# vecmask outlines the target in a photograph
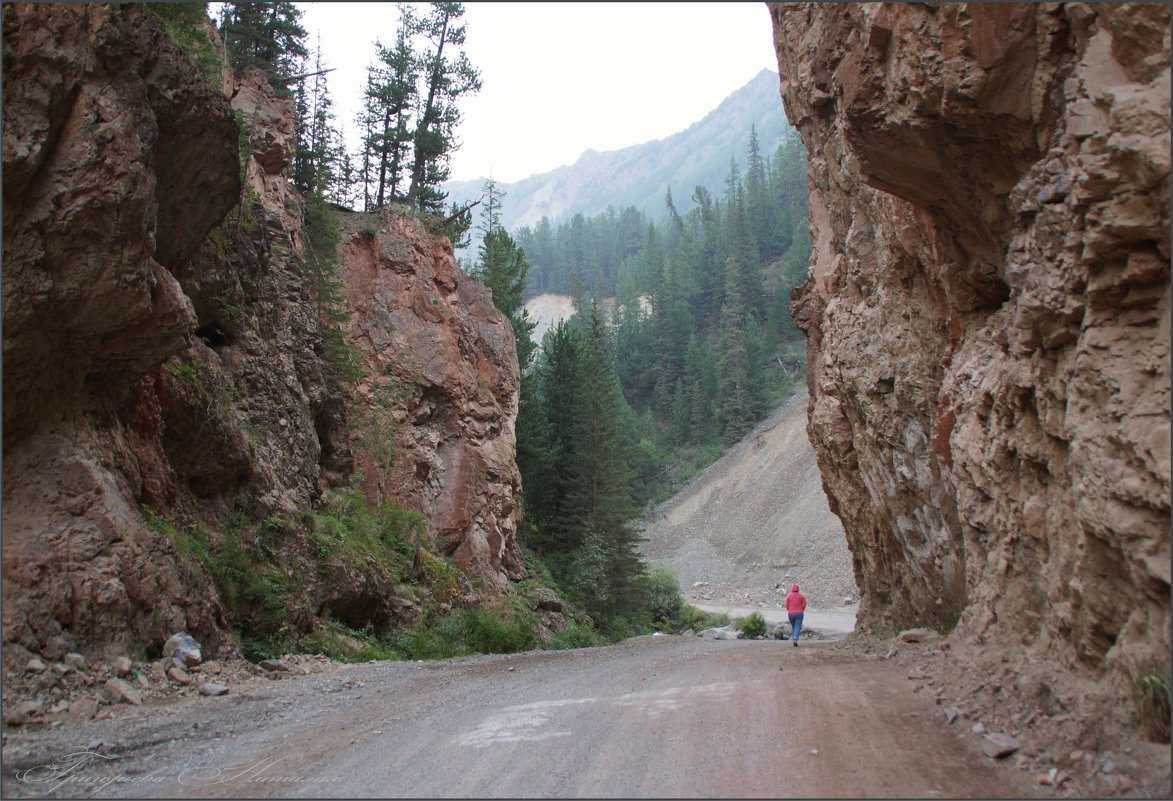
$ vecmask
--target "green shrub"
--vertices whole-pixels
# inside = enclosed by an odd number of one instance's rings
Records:
[[[680,624],[682,629],[692,629],[697,632],[704,629],[721,627],[730,623],[727,615],[720,613],[703,611],[691,605],[686,605],[680,613]]]
[[[1141,729],[1143,735],[1154,742],[1170,743],[1170,679],[1167,671],[1163,673],[1154,670],[1142,673],[1135,678],[1130,696],[1133,706],[1133,714]]]
[[[658,564],[648,572],[642,583],[643,596],[651,619],[667,621],[669,628],[679,621],[681,612],[685,604],[678,579],[671,569]]]
[[[764,636],[766,632],[766,625],[764,617],[760,612],[755,611],[737,622],[737,627],[747,638],[751,638],[759,636]]]
[[[562,630],[555,633],[551,638],[548,646],[549,650],[566,650],[570,649],[601,646],[606,644],[606,639],[591,627],[571,620]]]
[[[144,520],[152,530],[167,536],[182,559],[193,566],[197,563],[209,567],[212,561],[206,536],[201,529],[196,528],[188,532],[180,531],[160,514],[147,505],[140,505],[139,510]]]

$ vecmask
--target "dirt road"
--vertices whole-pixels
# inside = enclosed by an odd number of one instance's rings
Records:
[[[378,663],[344,668],[336,673],[279,681],[262,689],[154,709],[119,708],[120,719],[89,722],[72,730],[27,729],[7,735],[3,796],[182,797],[328,796],[340,797],[1027,797],[1038,791],[1014,766],[984,757],[973,734],[946,721],[929,693],[915,693],[904,671],[893,662],[864,658],[837,643],[811,643],[799,648],[773,641],[720,641],[651,635],[606,648],[420,663]]]

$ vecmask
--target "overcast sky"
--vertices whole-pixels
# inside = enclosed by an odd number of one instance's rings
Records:
[[[661,138],[689,127],[764,68],[777,71],[769,14],[764,3],[466,3],[467,54],[482,76],[483,90],[459,104],[465,117],[458,135],[462,145],[452,160],[452,179],[461,180],[491,177],[508,183],[573,162],[588,148],[607,151]],[[329,3],[300,3],[312,53],[320,31],[325,66],[337,68],[327,77],[339,122],[352,132],[376,37],[386,44],[393,42],[398,17],[394,3]]]

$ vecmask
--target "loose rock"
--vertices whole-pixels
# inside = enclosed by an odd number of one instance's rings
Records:
[[[141,706],[142,700],[140,693],[125,680],[111,677],[105,684],[103,690],[105,697],[113,703],[127,703],[136,706]]]
[[[177,683],[184,685],[189,685],[193,684],[193,678],[184,670],[177,666],[172,666],[167,672],[167,676]]]
[[[131,673],[133,666],[133,664],[130,658],[125,656],[121,656],[116,659],[114,663],[114,669],[116,674],[120,677],[124,677]]]
[[[62,661],[71,668],[78,670],[82,670],[86,668],[87,663],[86,659],[81,653],[71,652],[64,656]]]
[[[89,698],[83,698],[73,701],[69,706],[69,714],[84,720],[88,720],[94,717],[97,712],[99,707],[99,703],[97,699]]]
[[[27,722],[31,719],[42,715],[44,709],[43,704],[37,701],[24,701],[17,705],[4,716],[4,721],[9,725],[20,725]]]
[[[26,672],[43,672],[47,667],[45,663],[41,659],[34,657],[28,661],[25,668]]]
[[[206,696],[222,696],[228,694],[229,688],[225,685],[217,683],[208,682],[200,685],[199,690],[200,694]]]
[[[1018,751],[1021,747],[1021,743],[1015,738],[1009,735],[1001,733],[990,733],[985,735],[982,747],[987,756],[997,759],[1004,758]]]
[[[266,671],[273,672],[286,672],[290,671],[289,666],[279,659],[266,659],[258,663],[259,667]]]

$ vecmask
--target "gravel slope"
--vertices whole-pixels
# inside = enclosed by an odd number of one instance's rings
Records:
[[[806,434],[807,393],[804,388],[791,396],[767,419],[722,458],[652,513],[645,527],[644,555],[652,562],[674,569],[689,600],[772,606],[780,605],[792,582],[799,583],[812,608],[844,607],[846,599],[859,599],[843,527],[829,509],[812,448]]]

